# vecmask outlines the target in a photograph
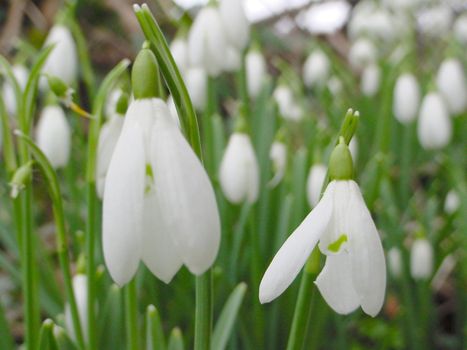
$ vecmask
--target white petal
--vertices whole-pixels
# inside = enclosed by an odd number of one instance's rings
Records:
[[[324,52],[318,49],[310,54],[306,60],[303,67],[303,79],[306,86],[311,88],[316,86],[321,87],[325,85],[327,81],[330,71],[330,63],[328,58]]]
[[[354,181],[350,181],[351,198],[349,208],[349,236],[350,253],[352,269],[352,276],[355,289],[360,298],[361,305],[364,312],[373,317],[377,315],[383,306],[386,286],[386,267],[384,253],[379,235],[370,213],[364,201],[358,186]]]
[[[248,42],[250,33],[250,25],[245,13],[244,7],[242,1],[234,0],[222,0],[219,6],[219,10],[225,31],[226,38],[229,40],[230,44],[234,45],[238,50],[243,50],[246,46]]]
[[[344,251],[339,254],[327,256],[325,265],[315,282],[321,294],[329,306],[336,312],[340,314],[348,314],[355,310],[360,304],[359,298],[353,286],[351,262],[349,254]]]
[[[87,279],[86,275],[78,274],[73,277],[72,285],[73,283],[73,290],[76,301],[79,317],[80,322],[83,333],[85,340],[88,338],[87,333],[87,293]],[[65,307],[65,325],[71,337],[74,341],[76,339],[73,322],[72,318],[71,313],[70,305],[67,303]]]
[[[155,186],[161,209],[180,257],[190,271],[196,274],[202,274],[212,265],[217,255],[220,242],[220,221],[214,191],[206,172],[201,163],[169,115],[167,107],[159,111],[158,118],[153,128],[153,134],[151,146],[151,156],[154,173]]]
[[[143,237],[142,252],[142,259],[146,265],[154,275],[166,283],[169,283],[182,265],[182,261],[178,255],[172,239],[170,236],[170,229],[165,222],[163,215],[161,215],[161,210],[155,192],[153,191],[145,196],[144,205]]]
[[[106,265],[114,281],[121,286],[128,282],[136,272],[141,256],[141,246],[143,211],[143,199],[145,187],[145,153],[143,143],[143,132],[138,124],[131,122],[127,119],[117,144],[109,166],[105,187],[103,203],[103,249]]]
[[[411,248],[410,263],[410,271],[413,278],[420,280],[427,279],[432,276],[433,270],[433,249],[431,243],[427,239],[423,238],[424,239],[416,239],[413,243]]]
[[[274,257],[262,279],[259,290],[259,298],[261,303],[266,303],[271,301],[283,293],[296,277],[305,263],[327,226],[331,217],[332,209],[332,197],[334,189],[333,182],[328,187],[322,199],[318,204],[288,238]]]
[[[259,94],[263,85],[267,72],[267,66],[265,60],[260,51],[254,50],[250,50],[246,56],[245,60],[247,79],[247,83],[249,95],[252,98],[256,98]]]
[[[323,185],[326,176],[327,168],[324,164],[314,164],[310,169],[309,175],[307,179],[307,197],[310,207],[314,207],[318,203]]]

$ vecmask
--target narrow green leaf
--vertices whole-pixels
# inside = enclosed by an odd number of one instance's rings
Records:
[[[6,350],[15,349],[15,347],[13,339],[5,314],[3,307],[0,302],[0,336],[2,347],[2,349]]]

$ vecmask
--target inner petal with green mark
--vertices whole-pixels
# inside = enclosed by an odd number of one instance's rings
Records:
[[[146,164],[146,179],[145,194],[148,194],[152,189],[154,181],[154,176],[152,168],[150,164]]]
[[[340,248],[341,248],[342,244],[348,241],[348,236],[345,234],[341,234],[337,240],[328,245],[328,250],[331,252],[335,253],[339,252]]]

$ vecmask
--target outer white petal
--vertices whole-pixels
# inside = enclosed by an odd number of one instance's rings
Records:
[[[281,181],[285,173],[286,166],[287,160],[287,149],[285,144],[276,140],[272,145],[270,151],[269,155],[273,166],[274,176],[267,185],[274,187]]]
[[[71,130],[64,111],[60,106],[47,106],[42,110],[36,130],[36,137],[39,148],[44,152],[53,167],[56,168],[65,167],[67,164],[69,159],[71,148]]]
[[[453,26],[453,29],[454,35],[459,42],[465,46],[467,46],[467,12],[463,11],[465,12],[459,16],[455,22]]]
[[[319,86],[320,87],[324,86],[327,82],[329,76],[330,70],[330,66],[329,59],[323,51],[319,50],[315,50],[309,55],[304,64],[303,69],[303,79],[306,86],[311,87]]]
[[[206,102],[206,94],[207,76],[206,71],[202,68],[190,68],[186,73],[185,77],[185,81],[187,89],[194,106],[198,110],[203,110]]]
[[[225,56],[224,65],[224,70],[228,72],[234,72],[238,71],[241,67],[242,61],[242,57],[240,51],[237,49],[231,46],[230,45],[227,49]]]
[[[444,209],[446,213],[451,214],[455,213],[459,208],[461,204],[461,200],[456,190],[450,190],[447,195],[445,199],[444,205]]]
[[[182,265],[181,259],[178,255],[172,238],[170,228],[166,223],[159,204],[156,193],[157,189],[145,195],[144,204],[143,234],[142,255],[142,259],[146,265],[154,275],[166,283],[169,283]]]
[[[265,60],[263,56],[260,51],[254,50],[250,50],[246,56],[245,60],[247,79],[247,85],[250,98],[256,98],[259,94],[263,85],[267,72],[267,68]]]
[[[180,257],[193,274],[202,274],[213,264],[218,252],[220,241],[220,220],[214,191],[206,172],[201,163],[169,115],[167,107],[158,110],[158,117],[153,129],[153,135],[151,145],[151,163],[154,170],[154,182],[161,209]]]
[[[73,290],[76,301],[79,317],[80,322],[83,333],[84,338],[87,339],[88,338],[87,329],[88,331],[87,322],[87,282],[87,276],[82,274],[78,274],[73,277],[72,283],[73,285]],[[65,324],[68,331],[72,339],[76,339],[71,313],[70,306],[68,303],[65,308]]]
[[[322,199],[318,204],[288,238],[274,257],[262,279],[259,290],[259,299],[261,303],[266,303],[271,301],[283,293],[296,277],[305,263],[321,236],[324,232],[330,220],[332,211],[332,198],[334,190],[334,184],[330,183]]]
[[[377,64],[371,64],[364,68],[361,79],[361,90],[364,95],[369,97],[373,97],[378,92],[380,84],[381,76],[381,70]]]
[[[360,301],[353,285],[352,274],[352,267],[349,253],[344,251],[339,254],[327,256],[325,265],[315,282],[321,294],[329,306],[336,312],[340,314],[348,314],[350,313],[360,306]]]
[[[414,241],[411,249],[410,264],[410,268],[411,274],[414,279],[428,279],[432,275],[433,271],[433,249],[431,243],[426,239],[418,239]]]
[[[231,45],[235,46],[239,50],[243,50],[248,43],[250,32],[250,26],[243,7],[242,1],[236,0],[222,0],[220,3],[219,10],[223,25],[225,30],[225,34]]]
[[[457,115],[463,112],[467,106],[467,84],[462,64],[456,59],[447,59],[440,66],[437,76],[437,85],[439,90],[445,101],[450,113]]]
[[[389,270],[393,276],[394,277],[398,277],[401,275],[402,271],[402,257],[401,252],[398,248],[394,247],[389,250],[387,255],[388,259],[388,264]]]
[[[170,95],[167,99],[167,101],[166,102],[170,112],[170,114],[172,118],[180,129],[181,126],[180,123],[180,119],[178,113],[173,97]]]
[[[358,186],[354,181],[349,181],[351,194],[348,216],[349,224],[349,248],[352,270],[352,277],[355,289],[360,298],[361,306],[364,312],[373,317],[377,315],[383,306],[385,296],[386,284],[386,267],[384,253],[379,235],[370,213],[367,208]]]
[[[103,203],[103,249],[106,265],[114,281],[121,286],[129,282],[136,272],[141,256],[143,209],[143,200],[145,188],[145,152],[143,138],[143,132],[140,125],[130,119],[127,112],[124,126],[110,163],[106,180]]]
[[[406,73],[400,76],[397,81],[394,90],[393,111],[397,120],[402,123],[407,123],[415,120],[420,103],[420,91],[418,83],[414,75]]]
[[[318,202],[321,194],[321,190],[326,176],[327,168],[324,164],[314,164],[311,168],[307,180],[307,197],[310,207],[314,207]]]
[[[175,38],[172,42],[170,46],[170,50],[173,57],[179,69],[182,74],[188,69],[189,63],[188,50],[188,46],[187,41],[183,38]]]
[[[350,65],[356,69],[363,69],[367,65],[375,62],[377,58],[377,52],[375,47],[372,42],[367,39],[359,39],[351,46],[348,58]]]

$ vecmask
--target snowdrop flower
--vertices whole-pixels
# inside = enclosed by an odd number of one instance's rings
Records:
[[[381,70],[377,64],[371,64],[364,68],[361,79],[361,90],[364,95],[368,97],[373,97],[378,92],[380,84],[381,76]]]
[[[397,120],[403,124],[411,123],[416,118],[420,102],[420,89],[415,76],[409,73],[405,73],[398,77],[394,90],[393,105],[393,111]]]
[[[76,45],[69,29],[62,25],[55,25],[50,31],[45,42],[45,46],[56,44],[48,57],[43,67],[42,72],[49,75],[58,77],[68,85],[72,85],[76,79],[78,70],[78,62]]]
[[[462,113],[467,108],[467,85],[462,64],[456,59],[446,59],[441,65],[438,72],[436,81],[438,89],[446,102],[449,112],[454,115]]]
[[[361,38],[356,41],[351,47],[348,55],[348,59],[351,66],[355,69],[360,70],[364,68],[368,65],[375,62],[377,59],[377,51],[373,43],[367,39]]]
[[[259,50],[254,49],[247,52],[245,60],[247,80],[247,85],[248,91],[250,98],[256,98],[259,94],[264,83],[266,76],[267,72],[267,68],[265,60],[263,56]]]
[[[254,149],[249,136],[243,132],[234,132],[230,137],[220,165],[219,178],[222,190],[227,199],[232,203],[239,204],[245,201],[253,204],[258,199],[259,191],[259,168]]]
[[[172,118],[165,102],[156,97],[159,83],[146,77],[159,77],[156,59],[149,49],[142,49],[133,66],[132,82],[135,100],[131,102],[126,114],[122,130],[109,165],[105,187],[103,205],[103,249],[106,265],[114,281],[121,286],[127,283],[136,273],[140,260],[161,280],[168,284],[183,264],[194,274],[199,275],[205,272],[213,263],[217,255],[220,241],[220,221],[214,191],[205,170]]]
[[[325,85],[328,79],[330,71],[330,63],[328,58],[326,54],[321,50],[315,50],[309,55],[304,64],[303,69],[303,79],[306,86],[310,88],[315,87],[321,87]]]
[[[331,155],[329,171],[331,181],[319,203],[289,237],[273,259],[260,284],[259,296],[261,303],[270,302],[284,292],[296,277],[317,244],[321,252],[326,255],[325,265],[315,282],[322,296],[334,311],[341,314],[348,314],[360,306],[367,315],[376,316],[383,305],[386,285],[386,270],[384,254],[378,232],[364,201],[358,185],[351,178],[353,171],[351,155],[342,137],[340,142]]]
[[[244,10],[242,1],[236,0],[220,0],[219,11],[224,28],[226,37],[231,45],[233,45],[237,50],[242,51],[248,44],[250,33],[250,25]]]
[[[286,146],[283,142],[279,141],[274,141],[271,147],[270,151],[269,156],[272,162],[272,164],[274,175],[268,184],[270,187],[274,187],[278,185],[282,179],[285,173],[287,160],[287,150]]]
[[[388,251],[388,260],[389,270],[393,276],[394,277],[398,277],[401,275],[402,271],[402,257],[401,252],[398,248],[394,247]]]
[[[15,92],[13,86],[10,81],[6,79],[3,84],[2,91],[3,100],[5,105],[6,110],[9,115],[16,115],[16,110],[17,104]],[[14,65],[12,68],[13,73],[21,90],[24,90],[28,81],[29,73],[28,69],[22,65]]]
[[[435,37],[445,37],[448,33],[450,29],[451,25],[453,21],[453,13],[451,8],[448,5],[440,3],[442,4],[423,9],[417,16],[418,27],[422,33],[428,36]]]
[[[224,70],[227,72],[234,72],[239,71],[241,67],[242,61],[241,53],[235,48],[231,46],[227,48],[224,65]]]
[[[85,340],[88,338],[87,329],[87,314],[88,316],[87,307],[87,276],[83,274],[76,274],[72,280],[73,290],[76,301],[78,311],[79,319]],[[65,325],[69,334],[72,339],[76,339],[75,331],[72,318],[70,306],[68,303],[65,307]]]
[[[326,177],[327,169],[325,165],[317,163],[311,166],[307,180],[307,197],[309,205],[312,209],[316,206],[319,200],[321,193],[322,188]]]
[[[421,105],[417,131],[419,141],[423,148],[428,150],[433,149],[440,149],[448,144],[452,135],[452,127],[450,117],[444,102],[439,93],[433,92],[425,96]]]
[[[453,29],[454,35],[458,41],[462,44],[467,46],[467,13],[464,13],[458,17],[454,24]]]
[[[202,68],[191,68],[186,72],[185,79],[186,86],[192,102],[195,108],[200,111],[204,110],[204,108],[206,101],[206,94],[207,76],[206,71]]]
[[[63,168],[68,164],[71,148],[71,130],[64,111],[59,105],[50,105],[45,107],[44,108],[40,115],[36,131],[36,140],[39,147],[46,156],[54,168]]]
[[[455,213],[459,208],[460,206],[460,198],[458,194],[455,190],[450,190],[446,196],[444,205],[444,209],[446,213],[451,214]]]
[[[218,75],[223,71],[225,64],[225,56],[228,46],[225,35],[222,19],[217,8],[210,6],[206,6],[198,14],[190,30],[188,38],[188,51],[190,62],[190,66],[204,68],[208,75],[214,77]]]
[[[170,43],[170,50],[172,55],[179,70],[182,75],[186,72],[189,67],[188,45],[186,39],[181,37],[177,37]]]
[[[283,84],[279,84],[274,91],[273,96],[278,106],[280,115],[287,120],[295,121],[299,121],[303,118],[302,112],[300,108],[296,102],[291,89]]]
[[[411,248],[410,265],[411,276],[417,280],[422,280],[427,279],[431,276],[433,269],[433,249],[431,244],[426,238],[421,238],[414,241]]]

